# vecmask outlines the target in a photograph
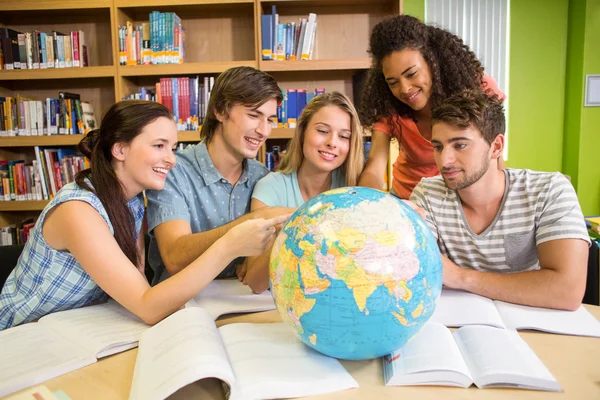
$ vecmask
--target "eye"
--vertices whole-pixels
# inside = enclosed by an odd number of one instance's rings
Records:
[[[397,82],[395,81],[391,82],[388,82],[388,86],[391,87],[395,86]]]
[[[164,144],[156,144],[153,146],[159,149],[163,149],[164,148]]]
[[[345,140],[349,140],[350,138],[350,136],[346,134],[341,134],[343,135],[339,135],[340,138]]]
[[[328,131],[324,129],[317,129],[318,132],[322,134],[328,134]]]
[[[436,146],[433,146],[434,151],[437,152],[441,152],[442,150],[442,146],[438,146],[440,145]]]
[[[269,118],[268,121],[271,125],[272,124],[274,123],[274,119],[273,118]]]
[[[407,75],[407,78],[411,78],[413,77],[418,73],[416,72],[417,71],[413,72]]]
[[[459,143],[455,145],[455,148],[458,149],[464,149],[466,146],[466,144]]]
[[[257,114],[248,114],[251,118],[255,119],[259,117],[258,116]]]

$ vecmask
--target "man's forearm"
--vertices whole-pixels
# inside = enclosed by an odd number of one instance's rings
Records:
[[[464,290],[489,298],[507,302],[532,306],[557,309],[574,310],[578,308],[581,303],[583,292],[577,289],[580,285],[576,282],[571,282],[568,276],[555,270],[547,269],[508,274],[476,271],[468,269],[461,269],[452,287]],[[444,268],[449,267],[461,268],[448,259],[443,257]]]
[[[269,288],[269,264],[272,247],[257,257],[249,257],[246,259],[247,267],[245,281],[254,293],[260,294]]]

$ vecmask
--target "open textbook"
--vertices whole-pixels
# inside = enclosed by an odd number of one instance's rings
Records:
[[[0,332],[1,353],[0,360],[0,397],[37,384],[96,362],[100,358],[135,347],[142,332],[148,329],[147,325],[114,301],[104,304],[54,313],[41,318],[37,323],[29,323]]]
[[[300,397],[326,393],[358,387],[357,383],[337,360],[323,355],[311,349],[296,338],[291,328],[282,323],[257,324],[243,323],[228,324],[217,329],[211,315],[201,308],[186,308],[170,316],[141,335],[130,395],[131,400],[163,399],[187,385],[204,378],[214,377],[222,380],[229,399],[266,399]]]
[[[484,326],[467,326],[451,332],[443,325],[429,322],[425,325],[420,332],[401,349],[383,358],[384,378],[386,385],[434,385],[468,387],[474,383],[478,388],[495,387],[506,387],[552,391],[562,391],[560,386],[542,362],[520,336],[516,331]]]
[[[186,304],[186,307],[200,307],[208,311],[215,320],[221,315],[235,313],[254,312],[272,310],[276,308],[270,291],[266,291],[261,294],[254,294],[249,286],[243,284],[236,279],[224,279],[222,280],[214,280],[209,284],[196,296]]]
[[[443,289],[430,321],[439,323],[449,327],[457,327],[469,325],[487,325],[502,328],[522,330],[528,329],[568,335],[600,337],[600,323],[582,305],[577,311],[565,311],[518,305],[490,299],[467,292],[449,289]]]

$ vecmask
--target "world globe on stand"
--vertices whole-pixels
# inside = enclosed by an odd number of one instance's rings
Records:
[[[416,334],[433,313],[442,288],[442,266],[440,253],[436,241],[422,218],[406,204],[393,196],[378,190],[359,187],[350,187],[325,192],[308,201],[289,218],[274,242],[270,260],[269,271],[271,292],[280,315],[294,330],[298,338],[317,351],[336,358],[347,359],[369,359],[386,355],[401,347]]]

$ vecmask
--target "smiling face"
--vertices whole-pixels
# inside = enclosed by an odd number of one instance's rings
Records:
[[[349,115],[338,107],[331,105],[323,107],[314,114],[308,124],[304,136],[303,150],[304,160],[302,165],[303,169],[307,167],[312,171],[319,172],[331,172],[343,165],[347,158],[350,149],[351,135],[351,119]]]
[[[177,132],[175,122],[165,117],[160,117],[144,127],[140,133],[129,143],[118,142],[112,147],[113,161],[113,166],[129,197],[133,197],[142,191],[147,189],[160,190],[164,188],[165,180],[168,172],[176,163],[174,148],[177,143]]]
[[[245,158],[255,158],[260,147],[271,133],[273,120],[276,118],[277,106],[277,100],[271,99],[257,108],[248,107],[240,104],[233,105],[229,110],[228,115],[218,117],[222,125],[221,129],[222,135],[218,135],[215,140],[222,140],[222,145],[232,156],[241,161]]]
[[[384,77],[392,93],[396,98],[416,111],[423,109],[428,103],[431,96],[432,82],[431,71],[420,51],[411,49],[405,49],[400,51],[395,51],[384,57],[381,62]]]
[[[434,158],[447,187],[454,190],[465,189],[480,180],[490,169],[490,163],[495,153],[501,154],[501,150],[503,146],[503,136],[499,134],[491,145],[485,140],[479,130],[471,125],[464,129],[445,123],[440,122],[434,124],[432,128],[432,142],[434,150]]]

